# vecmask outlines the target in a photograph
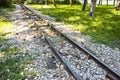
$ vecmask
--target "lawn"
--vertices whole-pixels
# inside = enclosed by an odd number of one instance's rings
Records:
[[[71,25],[69,26],[79,31],[84,34],[91,36],[91,41],[99,43],[102,43],[111,47],[119,47],[120,49],[120,33],[119,35],[120,29],[120,11],[116,11],[114,8],[114,6],[97,6],[96,10],[95,17],[94,19],[89,16],[89,7],[88,5],[86,11],[81,11],[81,5],[73,5],[73,7],[71,7],[68,5],[58,5],[56,9],[53,5],[44,6],[46,5],[42,5],[30,4],[32,5],[28,5],[40,11],[42,11],[43,14],[45,14],[49,15],[53,17],[58,21],[64,22],[66,24]]]
[[[8,38],[7,34],[9,34],[8,29],[9,31],[13,28],[11,23],[9,22],[8,18],[10,15],[10,11],[13,11],[13,8],[8,8],[10,9],[6,8],[0,8],[0,47],[3,43],[4,45],[4,43],[7,39]]]

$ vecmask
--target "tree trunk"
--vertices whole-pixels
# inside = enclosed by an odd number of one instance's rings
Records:
[[[56,8],[57,7],[56,2],[56,0],[53,0],[53,4]]]
[[[93,19],[94,17],[96,6],[96,4],[97,0],[91,0],[91,4],[90,13],[90,15]]]
[[[70,5],[72,8],[72,0],[70,0]]]
[[[117,0],[116,6],[116,10],[119,10],[120,8],[120,0]]]
[[[113,6],[115,6],[115,2],[116,0],[113,1]]]
[[[108,6],[108,0],[105,1],[107,1],[106,5]]]
[[[45,0],[45,5],[48,5],[47,0]]]
[[[82,11],[85,11],[86,6],[87,2],[87,0],[84,0],[84,5],[83,3]]]
[[[99,0],[99,1],[98,5],[102,5],[102,0]]]

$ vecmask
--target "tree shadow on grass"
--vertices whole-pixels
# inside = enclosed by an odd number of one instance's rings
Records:
[[[94,22],[97,24],[93,24],[89,25],[92,26],[87,29],[90,30],[89,35],[92,31],[94,32],[93,36],[93,40],[94,39],[97,41],[113,47],[119,47],[113,44],[115,43],[112,43],[116,40],[120,40],[120,34],[119,36],[120,26],[119,28],[120,20],[120,14],[115,14],[118,13],[113,11],[115,11],[114,8],[109,8],[111,9],[107,8],[109,9],[106,8],[104,11],[104,8],[99,8],[101,9],[97,8],[96,13],[96,19],[98,19]],[[118,44],[119,46],[120,49],[120,43]]]
[[[95,18],[93,20],[90,16],[89,18],[89,11],[82,11],[78,8],[68,8],[70,7],[62,8],[48,8],[38,9],[40,10],[45,14],[50,15],[52,17],[56,18],[57,21],[61,21],[67,24],[73,25],[73,28],[80,30],[82,33],[90,35],[93,39],[93,41],[103,43],[108,45],[113,46],[113,43],[111,43],[115,40],[119,40],[120,38],[119,32],[120,30],[119,23],[120,25],[120,14],[116,14],[115,10],[113,6],[107,7],[109,6],[104,6],[102,7],[97,7],[96,10],[95,14]],[[81,26],[82,24],[82,28]]]

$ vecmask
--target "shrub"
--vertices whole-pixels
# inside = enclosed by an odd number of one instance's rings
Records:
[[[12,1],[14,0],[0,0],[0,7],[10,7],[12,5]]]

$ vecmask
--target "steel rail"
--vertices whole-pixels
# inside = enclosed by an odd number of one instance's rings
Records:
[[[60,35],[64,37],[66,39],[71,43],[76,46],[76,47],[84,52],[92,58],[97,64],[101,66],[101,68],[105,70],[107,74],[106,77],[111,79],[112,80],[120,80],[120,74],[119,73],[115,71],[110,67],[102,61],[95,56],[92,51],[90,51],[80,45],[79,45],[74,41],[68,37],[64,34],[60,32],[60,31],[55,28],[54,29],[54,25],[50,23],[49,23],[52,30],[56,31],[56,32],[60,33]]]
[[[61,55],[53,45],[51,41],[46,37],[45,38],[45,39],[50,46],[51,49],[56,57],[62,62],[66,69],[75,79],[76,80],[80,80],[80,78],[77,74],[75,71],[74,73],[74,71],[67,62],[63,59]]]
[[[22,5],[24,9],[26,9],[33,13],[34,14],[39,18],[41,18],[40,15],[37,14],[29,8],[27,6],[23,5]]]
[[[22,5],[22,9],[26,9],[33,13],[35,13],[33,11],[24,5],[22,3],[21,7]]]

